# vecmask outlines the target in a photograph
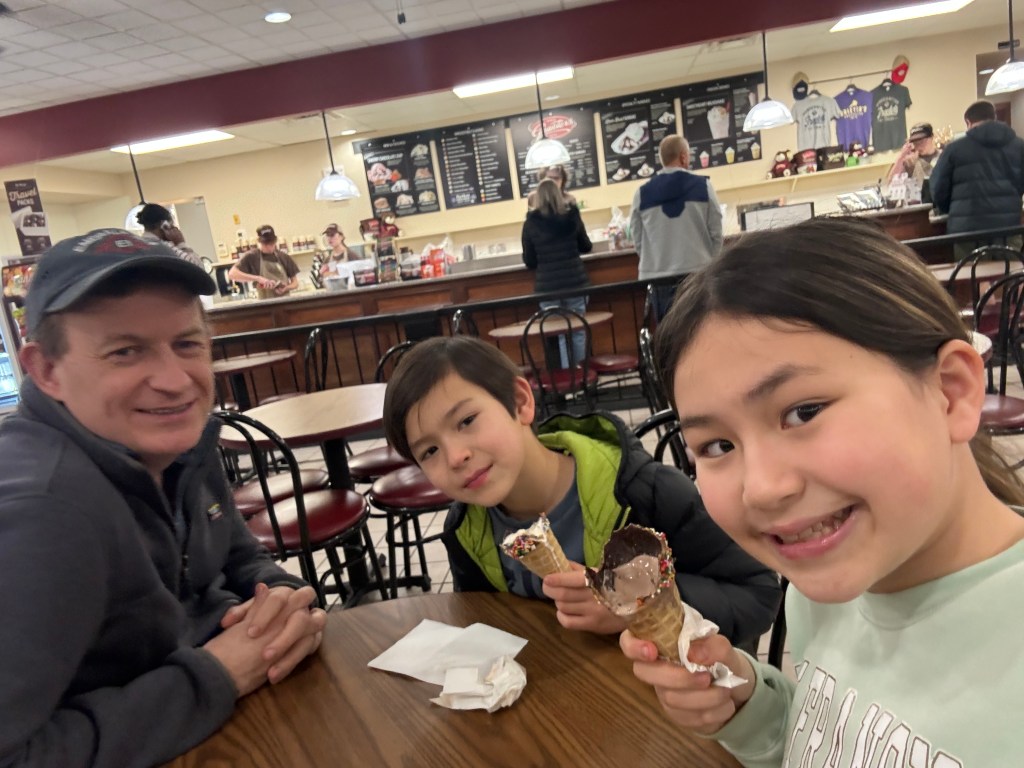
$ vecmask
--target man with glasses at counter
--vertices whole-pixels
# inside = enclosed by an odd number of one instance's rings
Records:
[[[276,683],[319,646],[326,614],[310,607],[316,597],[311,587],[279,568],[249,533],[234,505],[217,450],[219,423],[209,417],[214,394],[209,333],[198,297],[216,290],[212,279],[201,269],[176,257],[167,247],[110,228],[56,243],[38,262],[25,302],[29,340],[19,354],[26,373],[19,410],[0,425],[0,649],[0,766],[120,767],[157,765],[180,755],[215,732],[231,716],[236,700],[267,682]]]
[[[238,282],[251,282],[256,284],[260,298],[271,298],[283,296],[298,287],[298,278],[299,268],[293,259],[285,252],[277,248],[277,237],[272,225],[262,225],[257,229],[258,247],[245,253],[229,271],[227,279]]]

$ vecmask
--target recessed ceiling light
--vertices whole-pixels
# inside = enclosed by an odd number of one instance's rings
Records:
[[[993,74],[995,70],[994,68],[987,68],[978,71],[978,75],[980,76]]]
[[[567,66],[558,68],[527,73],[457,86],[451,90],[460,98],[465,98],[533,86],[537,83],[542,84],[573,78],[573,67]]]
[[[207,130],[198,132],[167,137],[131,144],[132,153],[137,155],[191,146],[235,138],[232,134],[227,133],[217,130]],[[128,145],[111,147],[111,151],[125,154],[129,152]]]
[[[844,17],[831,28],[829,32],[836,32],[896,22],[959,11],[974,0],[940,0],[940,1],[900,7],[879,11],[860,14]]]
[[[266,22],[274,24],[284,23],[290,21],[292,17],[290,13],[283,11],[273,11],[266,14],[264,18]]]
[[[357,133],[359,132],[355,129],[345,129],[340,132],[341,137],[342,136],[347,136],[352,135]]]

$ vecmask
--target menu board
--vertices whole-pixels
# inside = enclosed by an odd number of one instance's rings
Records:
[[[677,131],[674,94],[668,92],[654,92],[608,101],[601,106],[601,122],[604,146],[606,178],[608,184],[646,178],[654,174],[657,169],[657,148],[663,138]]]
[[[405,216],[423,213],[435,212],[440,210],[433,173],[433,166],[429,134],[416,133],[400,136],[367,140],[357,145],[356,151],[361,153],[368,182],[372,209],[375,218],[391,212],[396,216]]]
[[[544,111],[543,116],[544,134],[548,138],[558,140],[564,144],[570,156],[569,175],[566,185],[567,191],[600,185],[596,139],[594,125],[595,109],[591,106],[575,106]],[[537,184],[537,172],[525,170],[525,159],[530,146],[542,137],[539,115],[535,112],[508,118],[515,155],[519,180],[520,195],[525,198]]]
[[[757,101],[757,87],[763,76],[760,72],[729,78],[686,85],[680,91],[683,119],[683,135],[688,139],[691,149],[691,169],[699,169],[761,159],[760,133],[744,133],[742,127],[748,112]]]
[[[440,129],[437,134],[437,144],[446,208],[451,209],[513,199],[504,122],[500,120]]]

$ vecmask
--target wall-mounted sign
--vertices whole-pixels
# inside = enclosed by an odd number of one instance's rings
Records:
[[[683,117],[683,133],[691,146],[691,169],[699,169],[761,159],[760,133],[744,133],[742,127],[748,112],[757,101],[757,87],[764,77],[760,72],[728,78],[686,85],[679,90]]]
[[[654,92],[607,101],[600,108],[607,183],[612,184],[629,180],[644,179],[654,174],[659,166],[657,159],[657,149],[663,137],[679,131],[676,123],[675,98],[671,92]]]
[[[439,129],[436,140],[446,207],[450,209],[513,199],[504,121],[499,120]]]
[[[27,256],[40,254],[51,246],[51,242],[46,215],[43,209],[39,190],[35,179],[5,181],[5,188],[9,203],[12,221],[15,227],[22,255]]]
[[[375,218],[391,212],[396,216],[403,216],[440,211],[436,183],[433,174],[433,165],[429,134],[417,133],[400,136],[366,140],[356,145],[355,150],[362,154],[364,167],[370,193],[371,207]]]
[[[543,112],[544,134],[548,138],[560,140],[566,147],[570,156],[569,178],[566,186],[567,190],[598,186],[600,182],[598,170],[598,157],[594,124],[595,109],[590,105],[547,110]],[[536,112],[508,118],[519,178],[520,196],[527,197],[538,181],[536,171],[525,171],[525,159],[530,146],[542,137],[540,117]]]

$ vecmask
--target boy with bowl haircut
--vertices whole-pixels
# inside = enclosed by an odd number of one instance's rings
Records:
[[[525,597],[554,600],[559,621],[564,627],[606,634],[621,631],[626,624],[597,603],[585,582],[582,564],[598,567],[609,535],[628,521],[664,532],[676,558],[677,582],[683,599],[715,623],[733,642],[750,643],[771,626],[781,595],[777,576],[742,551],[708,516],[694,484],[680,470],[655,461],[620,419],[603,411],[582,416],[556,415],[533,429],[535,405],[531,387],[502,351],[476,338],[436,337],[420,343],[405,355],[389,382],[385,399],[384,424],[387,441],[402,455],[416,462],[437,488],[455,500],[448,514],[443,535],[456,591],[509,591]],[[575,570],[539,578],[501,551],[500,543],[507,534],[535,522],[544,513]]]

